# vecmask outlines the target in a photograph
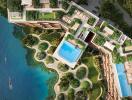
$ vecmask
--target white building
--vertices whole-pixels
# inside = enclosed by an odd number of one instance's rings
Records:
[[[111,42],[106,41],[104,45],[104,47],[105,47],[110,50],[113,51],[113,50],[115,47],[116,46],[110,43]]]
[[[32,4],[32,0],[21,0],[21,5],[31,6]]]

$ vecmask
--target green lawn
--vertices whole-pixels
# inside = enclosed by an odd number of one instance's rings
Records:
[[[48,19],[46,20],[51,19],[56,19],[55,13],[54,12],[52,13],[41,13],[39,16],[39,18],[46,19],[44,20]]]
[[[90,99],[88,100],[96,100],[99,95],[100,95],[101,91],[101,86],[95,86],[92,91],[90,95]]]

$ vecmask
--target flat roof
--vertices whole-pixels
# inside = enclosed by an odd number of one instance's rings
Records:
[[[21,5],[32,5],[32,0],[21,0]]]
[[[116,46],[110,43],[111,42],[106,41],[104,45],[104,47],[108,48],[109,50],[113,51],[113,50],[115,47]]]
[[[115,32],[113,30],[106,26],[105,27],[103,30],[106,34],[107,35],[111,35]]]
[[[125,51],[132,51],[132,46],[127,46],[126,48],[125,46]]]

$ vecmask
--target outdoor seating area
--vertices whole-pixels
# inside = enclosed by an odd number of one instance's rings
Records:
[[[113,34],[115,32],[113,30],[106,26],[103,30],[105,36],[108,36]]]
[[[115,47],[116,46],[111,43],[107,41],[106,41],[104,45],[104,47],[110,50],[111,51],[113,51]]]
[[[103,21],[101,25],[99,26],[99,30],[98,30],[101,34],[102,32],[102,36],[103,35],[106,37],[119,43],[122,45],[124,42],[126,37],[122,35],[123,33],[123,32],[114,27],[110,24],[104,21]],[[122,36],[122,37],[121,38],[121,36]]]
[[[67,32],[64,37],[63,39],[57,48],[53,55],[53,57],[54,57],[59,60],[63,63],[68,65],[69,67],[74,68],[77,63],[79,59],[83,53],[87,46],[87,44],[80,40],[75,38],[75,37],[68,32]]]

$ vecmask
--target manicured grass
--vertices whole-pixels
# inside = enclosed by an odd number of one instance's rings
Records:
[[[100,86],[95,86],[92,91],[90,95],[90,100],[96,100],[96,98],[100,95],[101,91],[101,90]]]
[[[49,21],[60,20],[61,18],[65,13],[61,11],[50,12],[46,12],[34,11],[27,11],[26,14],[26,19],[29,20],[34,20],[32,21],[37,20],[44,20]]]
[[[92,82],[93,83],[97,83],[98,79],[98,74],[99,74],[96,67],[95,68],[94,60],[95,62],[94,57],[90,56],[92,57],[84,57],[82,60],[82,62],[88,66],[89,74],[88,72],[88,77]]]
[[[81,89],[87,92],[88,91],[90,90],[90,83],[87,81],[83,81],[81,84]]]
[[[52,13],[43,13],[38,16],[40,17],[38,18],[47,20],[50,19],[56,19],[55,13],[54,12]]]

